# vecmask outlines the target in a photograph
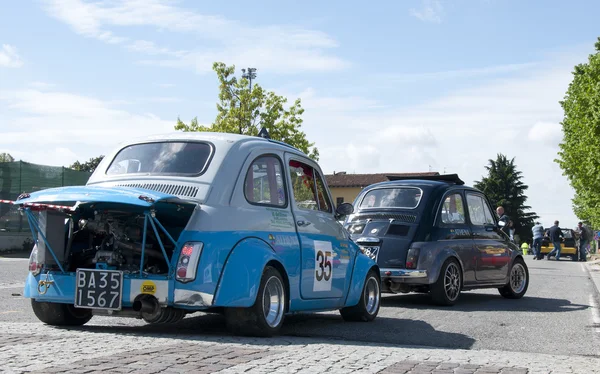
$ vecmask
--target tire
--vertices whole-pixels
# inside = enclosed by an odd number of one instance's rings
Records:
[[[31,302],[33,311],[37,318],[44,323],[55,326],[81,326],[87,323],[93,317],[91,310],[85,309],[78,309],[70,304],[66,304],[43,302],[39,302],[32,299]]]
[[[365,282],[360,299],[357,305],[340,309],[340,314],[345,321],[368,322],[373,321],[376,317],[380,309],[381,291],[380,281],[377,274],[374,270],[370,270],[365,278]]]
[[[525,263],[522,258],[517,258],[513,263],[509,275],[509,281],[507,285],[498,289],[500,294],[504,297],[510,299],[518,299],[522,298],[525,294],[527,290],[529,282],[529,278],[528,269]]]
[[[578,262],[578,256],[576,255],[571,255],[570,258],[571,256],[571,260],[576,262],[577,260]]]
[[[256,336],[269,337],[277,334],[283,325],[285,314],[285,306],[287,301],[287,297],[285,283],[279,271],[273,267],[267,266],[263,272],[260,285],[254,305],[248,308],[225,308],[225,315],[228,329],[233,333],[237,335]]]
[[[463,276],[461,268],[458,262],[455,258],[449,258],[444,262],[437,280],[434,284],[431,285],[430,292],[434,303],[443,306],[450,306],[455,304],[460,294],[463,282]]]

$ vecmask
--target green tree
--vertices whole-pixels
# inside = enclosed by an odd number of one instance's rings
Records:
[[[8,153],[0,153],[0,162],[13,162],[15,161],[13,157]]]
[[[575,191],[575,197],[573,201],[573,208],[576,215],[581,219],[589,223],[594,227],[600,227],[600,166],[600,37],[595,46],[596,51],[588,57],[588,62],[576,65],[573,72],[573,79],[568,88],[564,100],[560,102],[564,112],[564,118],[562,122],[563,140],[560,144],[557,161]]]
[[[525,212],[532,208],[526,205],[527,197],[524,192],[529,188],[522,181],[522,172],[517,170],[517,166],[515,165],[514,158],[510,160],[503,154],[498,154],[496,160],[489,160],[489,165],[485,167],[489,174],[480,181],[475,182],[474,186],[484,192],[494,205],[494,209],[498,206],[503,206],[506,214],[510,217],[514,224],[516,234],[523,240],[529,240],[532,236],[531,230],[535,219],[540,218],[533,212]]]
[[[97,167],[104,157],[104,155],[101,155],[101,156],[90,158],[87,162],[81,163],[77,161],[68,167],[70,168],[79,171],[94,172]]]
[[[175,130],[192,131],[208,131],[233,133],[256,136],[263,127],[268,131],[271,138],[291,145],[301,150],[315,160],[318,160],[319,153],[316,147],[306,139],[305,133],[301,131],[303,109],[299,98],[290,107],[286,109],[287,98],[266,91],[258,84],[253,84],[251,91],[248,79],[244,78],[239,79],[235,77],[235,66],[227,66],[221,62],[214,62],[213,69],[217,75],[220,84],[219,89],[219,101],[217,105],[217,116],[214,123],[210,126],[203,126],[198,124],[197,117],[192,119],[187,125],[178,118]]]

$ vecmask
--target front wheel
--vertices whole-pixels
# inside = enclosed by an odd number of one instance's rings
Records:
[[[227,326],[234,334],[256,336],[272,336],[278,333],[283,324],[285,311],[286,299],[286,293],[283,279],[278,270],[268,265],[264,271],[262,277],[256,300],[253,306],[248,308],[226,308],[225,313]]]
[[[340,309],[340,314],[345,321],[354,321],[369,322],[374,320],[379,312],[381,295],[380,282],[376,272],[374,270],[370,270],[366,278],[361,297],[357,305]]]
[[[507,285],[498,289],[501,295],[506,298],[513,299],[518,299],[524,296],[527,290],[529,281],[528,269],[525,263],[522,258],[517,258],[513,263],[510,271],[509,282]]]
[[[431,285],[431,295],[434,303],[444,306],[450,306],[455,304],[460,294],[462,286],[462,272],[457,260],[453,258],[448,258],[442,266],[440,273],[436,282]]]
[[[60,326],[81,326],[88,322],[92,317],[92,312],[88,309],[78,309],[70,304],[66,304],[43,302],[39,302],[33,299],[31,301],[33,312],[39,320],[49,325]]]

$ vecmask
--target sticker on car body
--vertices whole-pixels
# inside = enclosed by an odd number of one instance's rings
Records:
[[[315,259],[315,270],[314,277],[313,292],[318,292],[331,291],[333,271],[332,258],[333,251],[331,242],[325,241],[314,241]]]

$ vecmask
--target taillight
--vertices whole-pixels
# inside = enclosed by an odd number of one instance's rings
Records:
[[[418,264],[418,260],[420,252],[420,248],[410,248],[407,255],[406,266],[407,269],[416,269]]]
[[[183,245],[180,253],[177,265],[176,274],[176,279],[181,282],[186,283],[194,280],[196,277],[198,261],[203,247],[203,243],[199,242],[188,242]]]
[[[41,271],[43,264],[44,260],[44,256],[38,249],[37,245],[34,245],[34,246],[31,252],[29,260],[29,270],[31,274],[35,276],[39,274]]]

